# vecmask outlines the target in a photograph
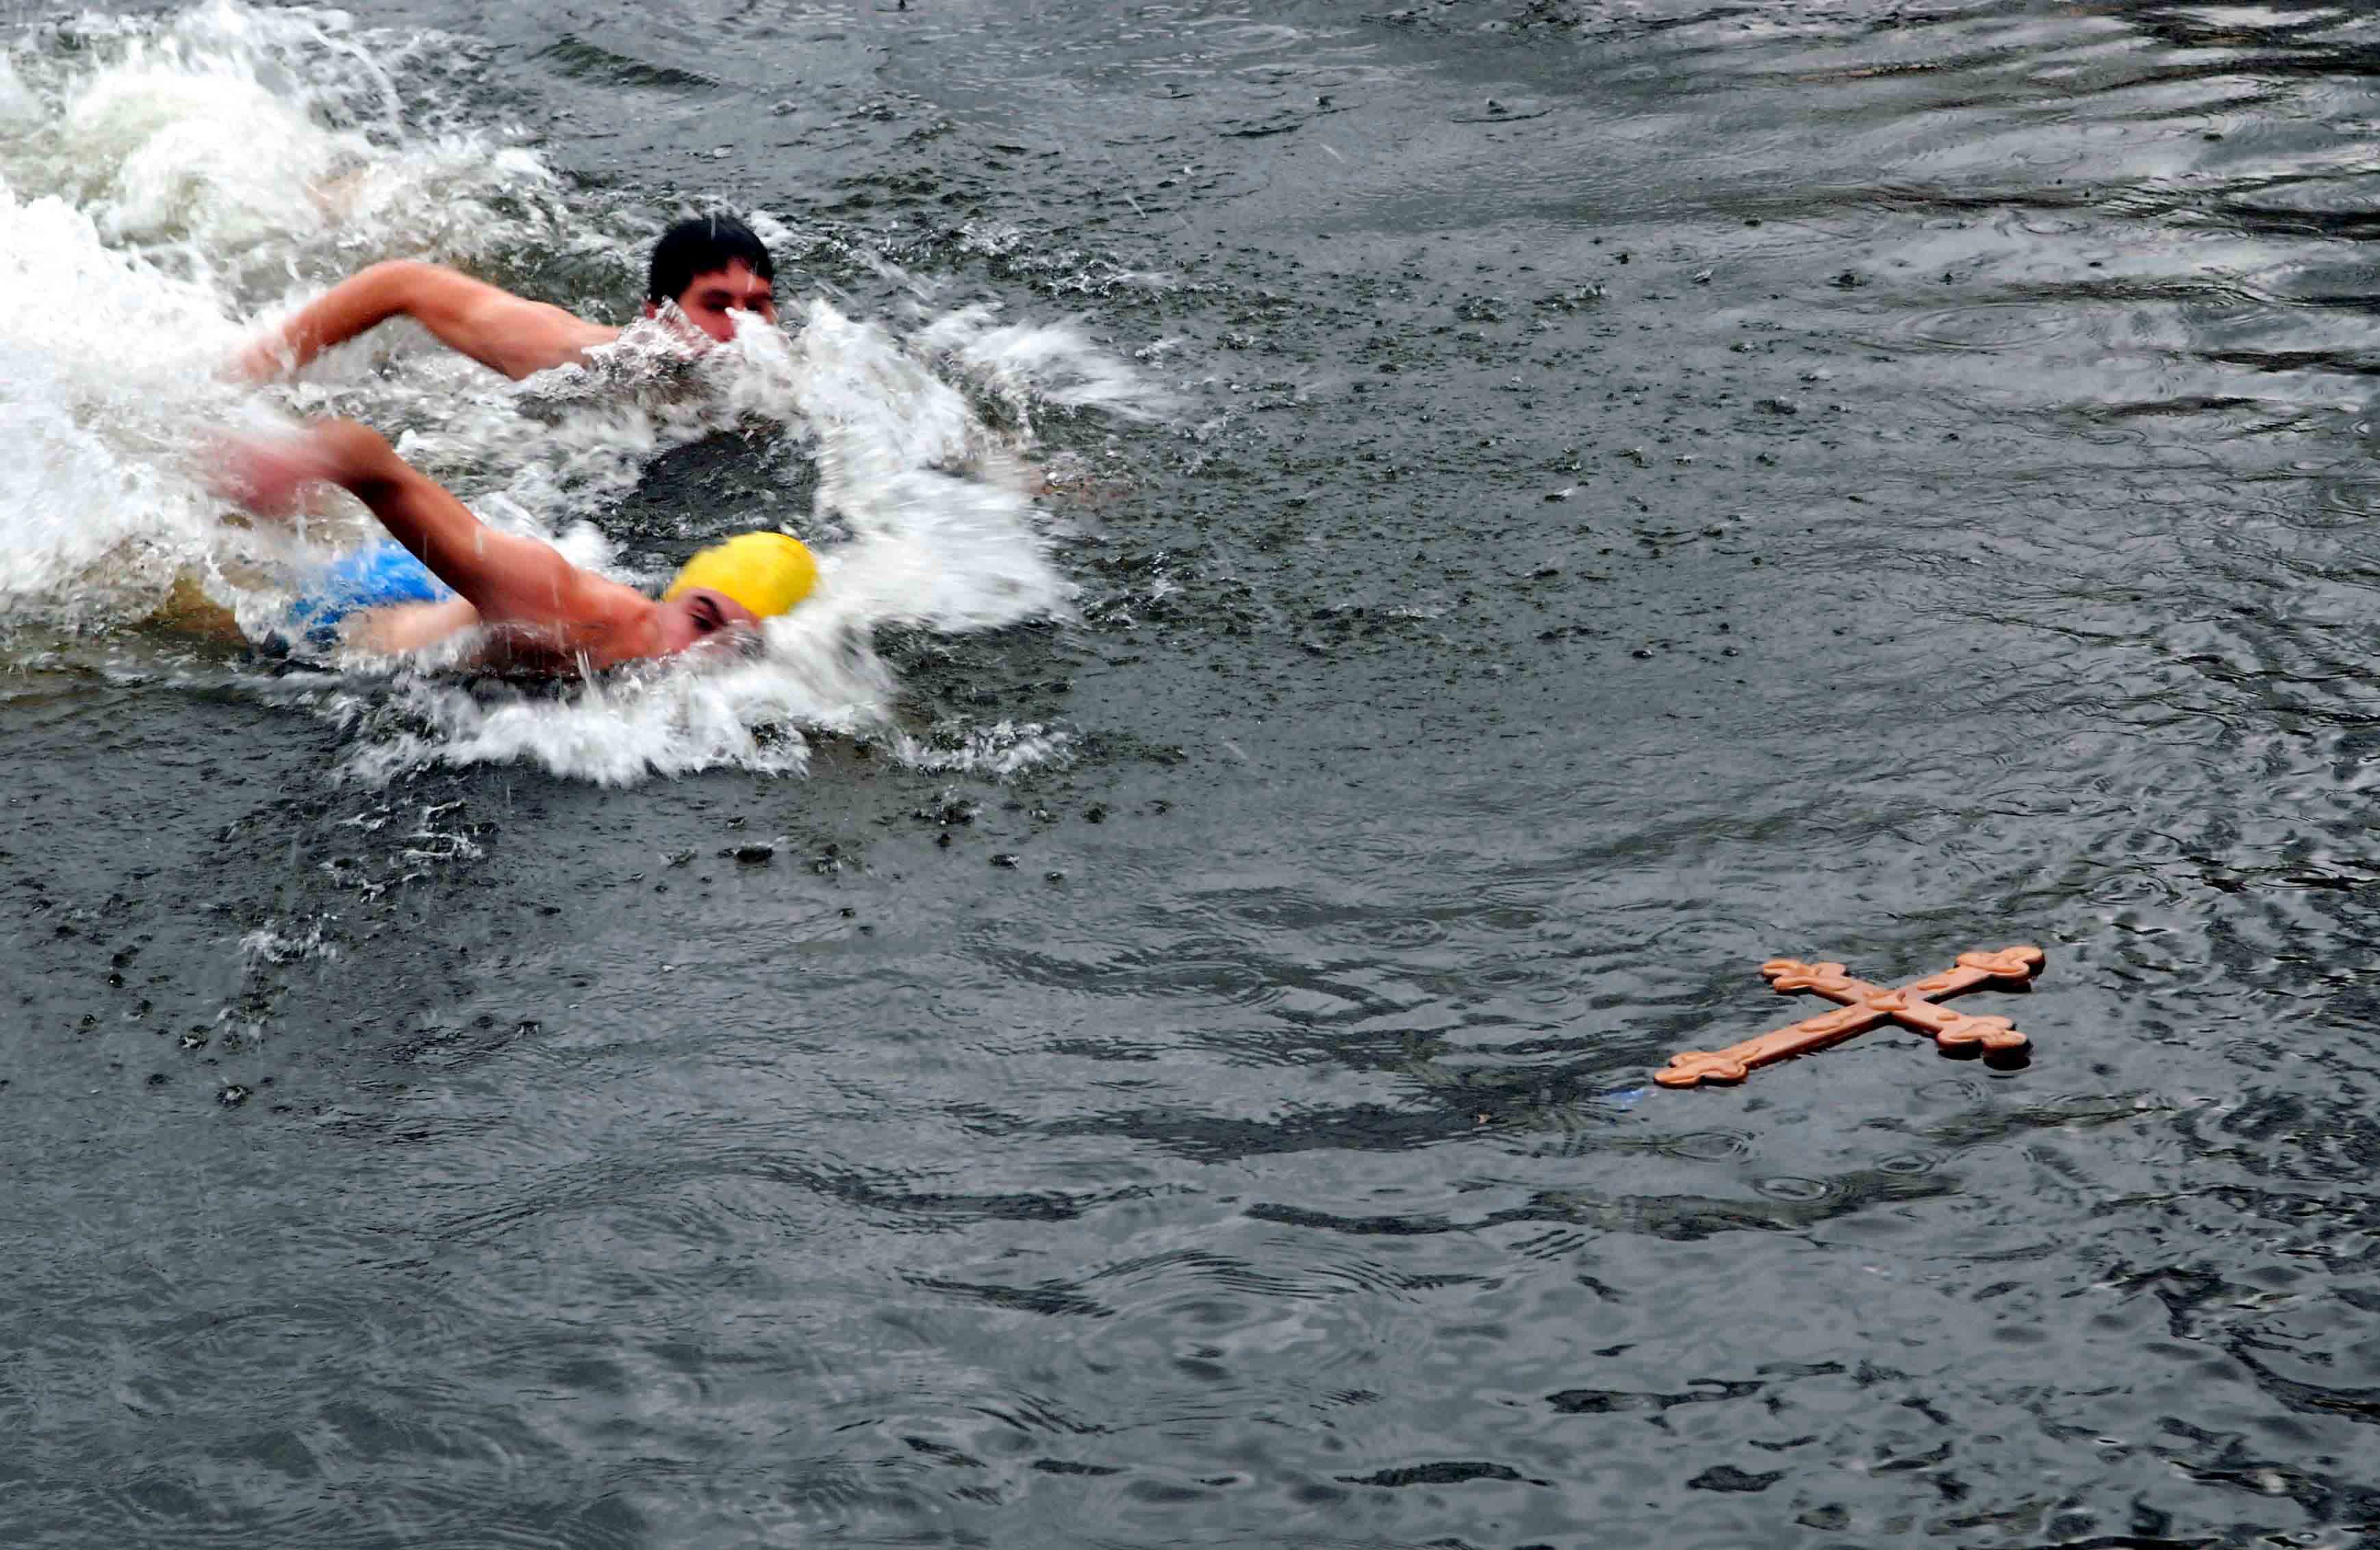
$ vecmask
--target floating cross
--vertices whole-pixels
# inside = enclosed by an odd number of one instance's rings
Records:
[[[2045,964],[2045,955],[2037,947],[2019,946],[1994,952],[1972,951],[1959,954],[1956,967],[1890,990],[1847,975],[1842,963],[1807,963],[1785,958],[1763,963],[1761,971],[1780,995],[1810,990],[1842,1006],[1840,1011],[1807,1019],[1718,1052],[1690,1051],[1676,1055],[1654,1079],[1664,1086],[1687,1087],[1705,1082],[1740,1083],[1753,1068],[1818,1049],[1891,1020],[1931,1035],[1945,1052],[1979,1049],[2003,1055],[2024,1048],[2030,1041],[2006,1017],[1972,1016],[1932,1004],[1936,1000],[1998,980],[2018,987],[2030,983]]]

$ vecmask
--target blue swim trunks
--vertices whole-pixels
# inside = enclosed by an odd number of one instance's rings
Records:
[[[313,647],[326,648],[338,644],[340,624],[355,613],[383,606],[443,601],[457,596],[413,555],[394,540],[385,540],[348,554],[328,565],[290,607],[289,630]]]

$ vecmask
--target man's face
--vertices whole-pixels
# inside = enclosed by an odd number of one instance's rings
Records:
[[[739,259],[723,269],[698,275],[676,299],[679,309],[695,327],[713,340],[723,343],[733,339],[736,323],[731,313],[747,312],[772,325],[777,321],[771,282],[760,277]],[[645,310],[650,317],[658,309],[649,303]]]
[[[670,655],[708,644],[757,638],[759,617],[726,595],[709,588],[695,587],[661,603],[662,654]]]

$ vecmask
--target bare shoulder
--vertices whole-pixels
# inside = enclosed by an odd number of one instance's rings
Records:
[[[566,615],[575,645],[601,667],[654,654],[659,645],[661,606],[641,591],[588,572],[575,571]]]
[[[546,584],[533,599],[525,589],[508,589],[498,605],[481,614],[490,628],[483,661],[508,670],[570,675],[658,654],[658,605],[633,589],[568,565],[556,555]]]

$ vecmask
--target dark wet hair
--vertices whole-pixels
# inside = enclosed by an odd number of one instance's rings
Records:
[[[739,260],[747,264],[759,279],[774,282],[774,263],[764,243],[747,225],[729,215],[710,215],[684,220],[670,227],[656,243],[649,270],[648,299],[656,305],[679,298],[698,276],[721,271]]]

